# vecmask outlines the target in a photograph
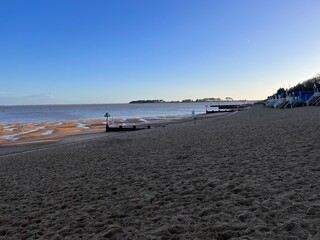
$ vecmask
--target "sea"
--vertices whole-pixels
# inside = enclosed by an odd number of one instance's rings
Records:
[[[9,106],[0,106],[0,124],[19,123],[24,123],[28,124],[32,123],[51,122],[76,121],[83,120],[104,119],[104,115],[108,112],[111,117],[125,119],[148,119],[148,121],[153,120],[179,119],[189,117],[193,114],[202,114],[206,112],[206,107],[210,106],[210,103],[204,102],[191,102],[189,103],[148,103],[126,104],[96,104],[62,105],[31,105]],[[238,104],[243,102],[232,102]],[[221,104],[225,104],[222,101]]]

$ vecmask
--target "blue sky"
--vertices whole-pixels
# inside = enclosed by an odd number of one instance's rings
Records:
[[[226,1],[204,0],[103,0],[56,0],[47,1],[1,0],[0,8],[0,105],[20,104],[123,103],[133,100],[146,99],[180,100],[188,98],[194,99],[208,97],[231,97],[235,99],[263,99],[275,92],[279,88],[292,86],[319,73],[320,69],[320,0],[230,0]]]

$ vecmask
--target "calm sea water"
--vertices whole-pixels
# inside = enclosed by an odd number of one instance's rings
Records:
[[[154,120],[161,119],[182,118],[190,116],[192,111],[194,110],[196,114],[205,113],[207,103],[150,103],[146,104],[100,104],[78,105],[46,105],[14,106],[0,106],[0,123],[29,123],[52,122],[79,120],[104,119],[104,115],[107,111],[113,118],[122,118],[129,119],[127,118],[156,119]]]
[[[34,106],[36,105],[24,106],[0,106],[0,123],[28,123],[51,122],[78,120],[104,119],[104,115],[107,111],[114,118],[158,118],[182,118],[190,115],[193,110],[199,114],[205,112],[205,103],[159,103],[155,104],[149,103],[151,104],[100,104],[78,105],[42,105]]]

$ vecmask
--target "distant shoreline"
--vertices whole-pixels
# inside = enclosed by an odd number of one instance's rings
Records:
[[[245,102],[239,102],[221,101],[208,103],[200,102],[180,103],[158,103],[146,104],[142,103],[136,104],[117,104],[95,105],[54,105],[32,106],[13,106],[0,108],[0,124],[38,124],[60,122],[80,121],[105,120],[104,114],[107,112],[112,116],[108,120],[117,119],[150,119],[150,121],[161,120],[173,120],[190,116],[194,112],[198,115],[206,112],[207,109],[210,110],[210,105],[217,103],[221,105],[230,104],[242,104]]]
[[[126,105],[131,103],[131,102],[135,102],[137,101],[132,101],[130,102],[120,103],[63,103],[43,104],[16,104],[0,105],[0,109],[2,106],[3,108],[12,107],[17,107],[44,106],[91,106],[95,105],[99,106],[104,105]],[[170,101],[156,102],[152,102],[155,103],[201,103],[220,102],[247,102],[252,103],[256,102],[265,101],[265,99],[263,100],[234,100],[232,101],[228,100],[224,100],[204,101],[198,101],[194,100],[185,102],[181,101]],[[136,100],[139,101],[141,100]]]
[[[221,102],[226,102],[230,103],[237,102],[246,102],[251,103],[258,101],[258,100],[223,100],[200,100],[196,99],[198,100],[191,100],[173,101],[155,100],[138,100],[130,101],[129,104],[152,103],[204,103]]]

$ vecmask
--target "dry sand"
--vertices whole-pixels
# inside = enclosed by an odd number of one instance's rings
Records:
[[[165,127],[117,135],[111,138],[107,137],[43,150],[0,157],[0,239],[105,239],[281,239],[320,239],[320,152],[319,129],[320,108],[310,107],[282,110],[265,108],[257,106],[250,110],[216,118],[203,119],[194,126],[190,121]]]

